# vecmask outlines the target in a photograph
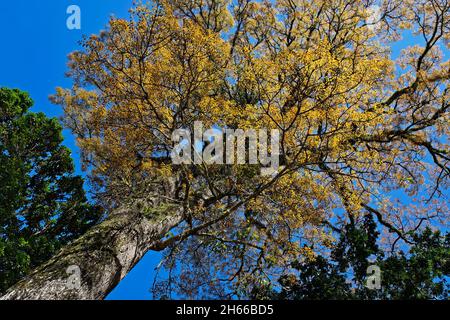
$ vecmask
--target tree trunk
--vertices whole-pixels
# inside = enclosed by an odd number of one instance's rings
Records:
[[[48,300],[87,299],[103,299],[149,250],[161,250],[158,243],[168,232],[182,221],[182,209],[174,206],[161,205],[156,208],[152,205],[149,209],[123,208],[117,210],[107,218],[104,222],[93,228],[77,240],[63,248],[58,254],[8,290],[1,299],[44,299]],[[79,269],[79,281],[76,274]],[[72,276],[69,272],[76,272]]]

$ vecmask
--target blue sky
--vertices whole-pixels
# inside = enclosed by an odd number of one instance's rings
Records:
[[[19,88],[30,93],[36,104],[32,110],[36,112],[43,112],[49,116],[60,116],[62,113],[60,108],[51,104],[47,97],[54,93],[57,86],[70,87],[71,81],[65,77],[67,55],[71,52],[80,48],[78,43],[82,36],[97,33],[104,28],[112,14],[118,17],[127,17],[132,0],[1,0],[0,4],[0,38],[2,43],[0,51],[0,87]],[[152,283],[152,277],[155,265],[159,262],[159,255],[155,253],[149,253],[108,297],[112,299],[151,299],[149,289]],[[66,26],[66,21],[69,16],[66,12],[67,8],[73,4],[78,5],[81,9],[81,30],[69,30]],[[65,131],[65,144],[72,150],[78,173],[81,173],[80,169],[79,154],[70,133]]]
[[[79,49],[78,42],[82,36],[97,33],[105,27],[110,16],[127,17],[132,0],[16,0],[12,1],[2,0],[0,4],[0,37],[2,44],[0,51],[0,87],[19,88],[30,93],[35,102],[33,111],[37,112],[41,111],[52,117],[62,115],[61,109],[49,103],[48,96],[54,93],[57,86],[70,87],[71,83],[65,76],[67,56],[70,52]],[[109,296],[109,299],[150,299],[151,295],[149,291],[153,278],[155,265],[159,262],[160,255],[156,253],[149,253],[145,257]],[[81,30],[70,30],[66,28],[67,8],[74,4],[81,8]],[[65,144],[73,151],[77,172],[81,174],[78,150],[70,133],[66,129],[65,134]],[[400,47],[404,47],[405,42],[412,45],[415,39],[408,35]],[[393,49],[394,56],[398,55],[400,46],[395,45]]]

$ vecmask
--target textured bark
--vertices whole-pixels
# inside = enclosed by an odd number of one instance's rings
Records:
[[[158,243],[166,234],[182,220],[181,208],[166,206],[151,207],[150,210],[131,208],[122,208],[117,210],[102,223],[92,229],[82,237],[65,247],[54,257],[11,288],[7,292],[1,299],[33,299],[59,300],[76,299],[103,299],[148,251],[153,249],[162,250]],[[81,288],[72,288],[66,284],[70,274],[66,273],[68,266],[78,266],[81,272]]]

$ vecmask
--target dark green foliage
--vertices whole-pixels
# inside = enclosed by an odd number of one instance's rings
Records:
[[[345,272],[348,268],[352,267],[357,282],[363,281],[366,275],[366,270],[369,265],[368,258],[372,255],[381,254],[376,243],[378,235],[376,223],[373,220],[371,215],[366,215],[360,225],[361,226],[350,225],[352,224],[346,225],[342,234],[338,245],[332,253],[333,260],[337,262],[337,265],[340,272]]]
[[[427,228],[421,233],[414,236],[415,245],[411,247],[408,256],[401,252],[395,256],[390,256],[381,262],[380,266],[383,271],[383,290],[381,297],[396,299],[448,299],[449,291],[448,277],[450,276],[450,232],[444,236]]]
[[[61,246],[78,237],[99,220],[102,214],[100,208],[91,206],[87,201],[83,188],[83,178],[73,175],[74,169],[69,149],[62,145],[62,128],[57,119],[50,119],[41,113],[33,113],[28,110],[34,102],[23,91],[0,88],[0,294],[35,267],[49,259]]]
[[[350,286],[346,281],[346,278],[341,274],[336,266],[330,263],[323,257],[319,257],[312,263],[305,264],[297,263],[293,267],[299,271],[298,276],[290,275],[283,276],[279,281],[283,288],[283,289],[278,298],[283,299],[308,299],[312,300],[333,299],[345,299],[351,297]]]
[[[443,235],[438,231],[433,231],[428,228],[414,235],[414,244],[408,247],[407,253],[400,251],[387,255],[377,246],[378,233],[372,216],[368,215],[358,225],[349,225],[344,228],[338,244],[329,257],[318,256],[315,261],[299,262],[294,263],[293,268],[298,272],[284,276],[279,279],[281,293],[267,288],[254,288],[253,293],[254,298],[318,300],[325,299],[448,299],[449,293],[448,277],[450,276],[450,233]],[[381,290],[370,290],[366,288],[367,270],[368,265],[377,265],[381,271]]]

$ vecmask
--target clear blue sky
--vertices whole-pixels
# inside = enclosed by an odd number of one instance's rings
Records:
[[[51,104],[48,100],[48,96],[54,93],[57,86],[70,87],[71,83],[64,75],[66,70],[67,56],[70,52],[79,49],[78,42],[82,36],[97,33],[105,27],[110,16],[126,17],[133,0],[0,0],[0,87],[19,88],[30,93],[35,102],[34,111],[41,111],[50,116],[60,116],[62,113],[60,108]],[[155,253],[149,253],[108,297],[112,299],[151,299],[149,291],[153,279],[154,269],[159,260],[159,255]],[[78,5],[81,9],[81,17],[82,21],[81,30],[68,30],[66,26],[66,8],[73,4]],[[65,144],[72,150],[78,173],[80,173],[79,155],[72,136],[69,132],[65,131]],[[406,36],[401,46],[394,46],[394,56],[398,55],[400,47],[404,47],[405,43],[413,44],[414,38]]]
[[[50,116],[60,116],[62,113],[60,108],[51,104],[48,100],[48,96],[54,93],[57,86],[70,87],[71,81],[65,77],[67,58],[69,53],[79,48],[78,43],[82,36],[97,33],[104,28],[112,14],[118,17],[127,17],[133,0],[0,0],[0,87],[19,88],[30,93],[35,102],[33,111],[37,112],[41,111]],[[159,255],[152,253],[144,258],[110,295],[109,299],[151,299],[149,289],[152,283],[155,264],[159,261]],[[66,26],[67,15],[66,10],[72,4],[78,5],[81,9],[81,17],[82,21],[81,30],[68,30]],[[79,155],[73,139],[69,132],[65,131],[65,144],[72,149],[79,174],[80,172]]]

